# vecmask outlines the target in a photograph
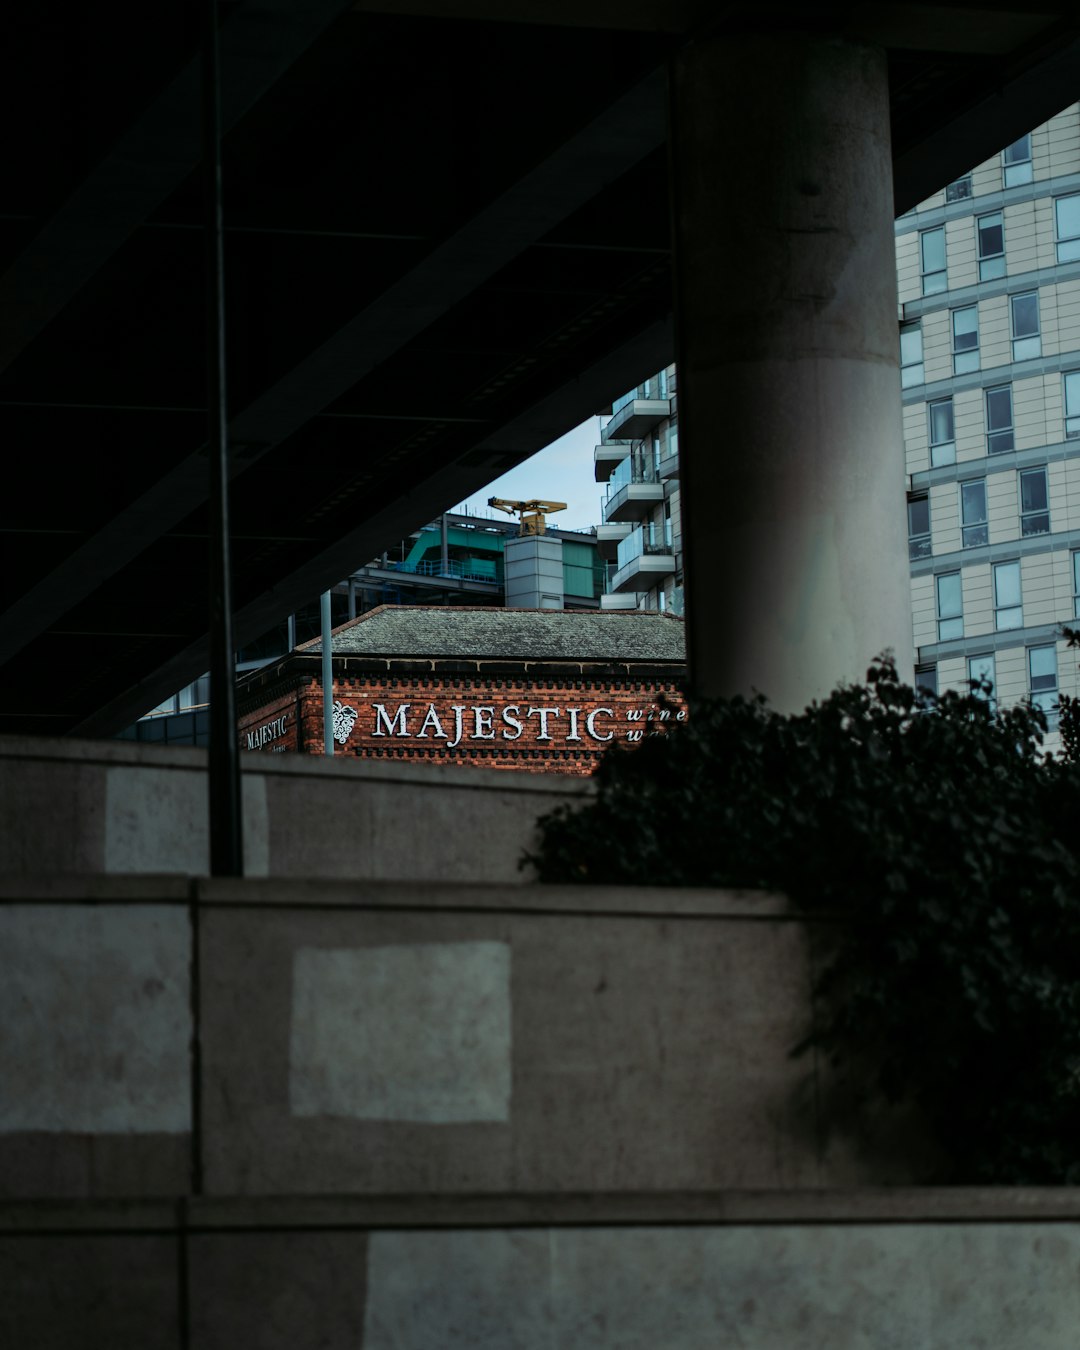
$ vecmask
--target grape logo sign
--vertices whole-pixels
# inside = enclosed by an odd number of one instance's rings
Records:
[[[357,710],[349,705],[345,705],[339,700],[334,700],[332,714],[332,725],[334,741],[341,745],[346,744],[354,726],[358,716]]]

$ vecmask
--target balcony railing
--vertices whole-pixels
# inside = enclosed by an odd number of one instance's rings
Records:
[[[626,538],[619,542],[616,552],[616,569],[620,569],[644,554],[670,554],[673,550],[671,526],[670,521],[666,521],[662,524],[647,523],[633,530]]]
[[[444,565],[438,560],[422,560],[414,562],[402,561],[389,563],[389,570],[427,577],[444,577],[469,581],[495,583],[499,581],[499,570],[496,562],[479,559],[451,559]]]
[[[653,465],[642,465],[639,460],[636,464],[633,457],[628,457],[616,466],[609,479],[604,499],[605,504],[628,484],[653,483],[659,482],[658,473]]]
[[[673,391],[674,381],[669,379],[667,371],[664,370],[651,377],[638,386],[630,390],[615,400],[612,405],[612,417],[629,403],[635,399],[668,399]]]

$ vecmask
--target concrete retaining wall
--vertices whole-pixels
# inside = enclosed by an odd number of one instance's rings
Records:
[[[564,777],[502,772],[465,766],[412,765],[294,755],[242,757],[246,873],[252,876],[330,877],[397,880],[467,879],[490,883],[528,880],[517,866],[522,854],[535,844],[535,820],[564,801],[578,800],[591,789],[585,782]],[[77,873],[205,875],[208,871],[207,752],[180,748],[165,749],[127,743],[0,737],[0,875]]]
[[[11,879],[0,886],[0,1121],[0,1195],[96,1198],[176,1193],[193,1167],[206,1195],[435,1193],[597,1190],[614,1193],[853,1184],[889,1166],[888,1180],[912,1180],[912,1159],[866,1161],[863,1139],[825,1128],[816,1059],[790,1054],[809,1026],[811,973],[807,927],[776,897],[733,893],[431,884],[99,878],[88,892],[83,878]]]
[[[1080,1314],[1080,1208],[1067,1192],[964,1192],[954,1197],[949,1220],[910,1221],[934,1196],[905,1191],[880,1200],[878,1217],[851,1217],[840,1194],[818,1194],[813,1212],[780,1196],[765,1221],[638,1221],[427,1227],[422,1209],[374,1222],[325,1203],[325,1225],[277,1222],[285,1216],[249,1205],[243,1212],[202,1202],[184,1210],[136,1206],[77,1215],[0,1211],[0,1344],[46,1350],[231,1350],[621,1350],[798,1350],[819,1346],[840,1350],[1075,1350]]]
[[[1080,1206],[1072,1192],[942,1192],[911,1189],[930,1164],[902,1119],[846,1119],[834,1107],[842,1092],[813,1056],[790,1056],[809,1024],[813,953],[822,936],[773,895],[625,889],[67,876],[0,882],[0,1345],[121,1350],[154,1347],[567,1350],[596,1346],[778,1350],[800,1345],[1073,1349],[1079,1317]]]

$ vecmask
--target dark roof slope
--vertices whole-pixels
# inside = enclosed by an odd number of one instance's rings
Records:
[[[684,628],[680,618],[649,611],[571,611],[454,607],[382,606],[333,631],[333,653],[339,655],[433,658],[486,658],[615,662],[685,662]],[[298,650],[310,653],[321,653],[321,639],[313,639]]]

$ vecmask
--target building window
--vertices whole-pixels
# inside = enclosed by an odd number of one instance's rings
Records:
[[[1055,209],[1057,262],[1061,263],[1080,259],[1080,193],[1055,199]]]
[[[933,664],[915,666],[915,691],[938,695],[938,677],[937,666]]]
[[[963,637],[962,597],[961,574],[956,572],[939,575],[936,580],[937,621],[939,642]]]
[[[930,453],[931,467],[938,467],[955,463],[955,446],[953,401],[951,397],[928,404]]]
[[[920,237],[922,284],[922,294],[927,295],[941,292],[947,289],[945,238],[944,226],[936,229],[921,232]]]
[[[1041,708],[1047,717],[1048,725],[1053,725],[1057,722],[1058,700],[1057,654],[1055,645],[1028,648],[1029,683],[1031,703],[1035,706]]]
[[[1048,504],[1048,487],[1047,470],[1045,466],[1039,468],[1021,471],[1019,475],[1021,528],[1023,536],[1040,534],[1049,532],[1050,526]]]
[[[996,564],[993,569],[993,576],[995,615],[995,629],[1000,632],[1023,627],[1021,592],[1021,570],[1019,560]]]
[[[917,322],[900,325],[901,379],[902,388],[907,388],[924,382],[923,348],[921,322]]]
[[[1011,144],[1003,152],[1003,166],[1004,186],[1008,188],[1023,185],[1033,181],[1031,134],[1029,133]]]
[[[972,197],[972,178],[970,172],[946,186],[946,202],[950,203],[968,199]]]
[[[908,499],[909,556],[911,560],[932,556],[930,528],[929,500],[928,494],[911,495]]]
[[[978,217],[976,223],[979,276],[980,282],[1003,277],[1005,273],[1005,264],[1003,230],[1003,213],[999,211]]]
[[[962,536],[962,544],[964,548],[986,545],[988,541],[987,506],[986,482],[984,478],[960,483],[960,492]]]
[[[968,658],[967,664],[970,692],[974,697],[987,701],[992,709],[996,706],[996,676],[994,655],[991,653]]]
[[[986,390],[985,397],[987,432],[987,453],[991,455],[1011,451],[1015,448],[1012,395],[1011,385],[1005,385]]]
[[[1074,616],[1080,617],[1080,551],[1075,551],[1072,555],[1073,590],[1074,596]]]
[[[1041,343],[1039,317],[1038,296],[1037,291],[1010,296],[1011,331],[1013,360],[1030,359],[1041,355]]]
[[[1065,372],[1063,379],[1063,388],[1065,423],[1065,438],[1070,439],[1080,438],[1080,371]]]
[[[979,366],[978,308],[974,305],[952,311],[952,342],[954,374],[960,374],[978,370]]]

